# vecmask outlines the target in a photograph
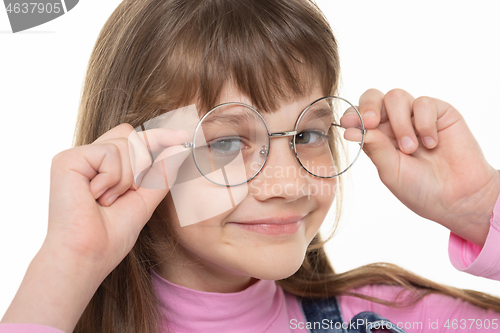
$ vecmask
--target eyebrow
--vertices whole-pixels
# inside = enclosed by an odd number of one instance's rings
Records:
[[[334,113],[332,109],[321,107],[322,108],[313,109],[309,109],[305,118],[308,119],[316,119],[329,118],[333,123],[333,117]]]
[[[203,125],[214,125],[218,123],[221,123],[235,125],[240,125],[244,123],[248,123],[254,120],[255,118],[250,115],[249,113],[239,114],[224,114],[207,118],[203,121]]]
[[[246,123],[250,123],[256,120],[256,117],[251,116],[250,112],[246,112],[239,114],[232,114],[228,112],[221,112],[221,115],[206,118],[203,122],[203,126],[213,126],[219,123],[229,124],[234,126],[241,125]],[[320,107],[318,108],[310,109],[307,111],[307,115],[304,119],[320,119],[329,118],[333,123],[333,110],[329,108],[325,107]]]

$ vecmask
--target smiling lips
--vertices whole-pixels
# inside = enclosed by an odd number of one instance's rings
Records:
[[[263,219],[251,220],[243,222],[230,222],[230,223],[247,230],[263,234],[272,235],[276,236],[279,235],[287,235],[296,233],[304,221],[304,214],[299,216],[280,217],[274,218],[267,218]]]

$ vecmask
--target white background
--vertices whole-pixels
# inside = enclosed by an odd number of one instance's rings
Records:
[[[2,191],[0,205],[0,317],[4,313],[15,293],[29,263],[44,239],[47,224],[50,162],[53,156],[60,151],[71,147],[80,93],[86,67],[93,45],[102,26],[119,2],[115,0],[82,0],[71,12],[55,20],[22,33],[12,34],[5,10],[0,8],[0,117],[2,128],[0,132]],[[494,1],[413,1],[339,1],[323,0],[317,2],[330,21],[340,45],[343,84],[342,95],[355,103],[364,90],[374,87],[384,92],[396,87],[404,88],[415,96],[428,95],[448,101],[462,112],[491,164],[500,170],[500,130],[500,80],[499,5]],[[354,167],[344,219],[337,234],[327,247],[333,266],[340,272],[368,263],[381,261],[392,262],[438,282],[488,292],[500,296],[500,283],[456,272],[449,262],[447,251],[448,231],[437,224],[420,218],[400,204],[380,182],[372,163],[363,155]]]

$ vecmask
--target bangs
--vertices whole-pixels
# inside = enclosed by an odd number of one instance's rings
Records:
[[[318,83],[325,95],[331,95],[336,91],[339,72],[339,64],[336,41],[326,20],[314,4],[306,0],[269,1],[249,0],[221,0],[187,1],[171,2],[169,21],[165,21],[164,29],[171,32],[169,36],[162,35],[165,54],[163,58],[163,69],[161,89],[154,94],[158,106],[162,105],[163,112],[185,105],[196,103],[201,116],[216,105],[224,85],[230,82],[244,95],[248,97],[254,106],[262,112],[271,112],[276,111],[281,100],[294,100],[308,94]]]
[[[272,112],[278,108],[280,100],[294,100],[308,94],[318,83],[326,96],[335,92],[338,75],[338,58],[336,50],[336,44],[327,22],[312,4],[306,1],[258,1],[252,0],[222,1],[212,0],[201,7],[198,15],[201,22],[200,40],[202,45],[202,53],[199,71],[199,94],[198,103],[205,112],[215,106],[224,85],[229,81],[234,84],[239,91],[250,99],[253,105],[264,112]]]

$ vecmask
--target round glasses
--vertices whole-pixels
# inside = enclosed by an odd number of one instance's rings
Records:
[[[269,155],[271,138],[290,137],[289,146],[301,167],[312,176],[326,179],[336,177],[348,170],[354,163],[360,154],[364,140],[365,130],[361,115],[355,106],[341,97],[330,96],[318,99],[303,110],[296,121],[294,129],[289,131],[270,133],[267,125],[261,114],[251,106],[241,103],[232,102],[218,105],[202,117],[195,130],[193,142],[185,142],[183,147],[192,148],[193,159],[198,170],[206,179],[215,184],[228,187],[241,185],[253,179],[263,168]],[[347,141],[344,137],[345,127],[339,123],[345,111],[355,114],[359,119],[349,121],[362,131],[360,142]]]

